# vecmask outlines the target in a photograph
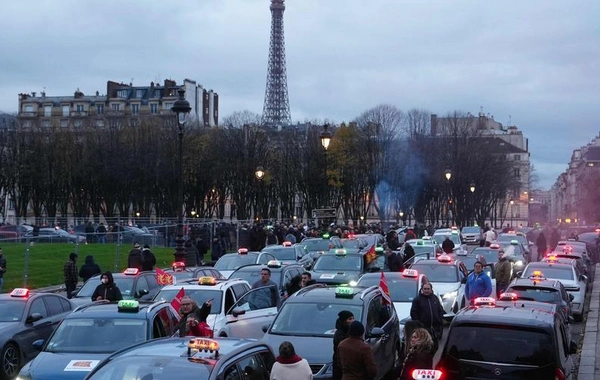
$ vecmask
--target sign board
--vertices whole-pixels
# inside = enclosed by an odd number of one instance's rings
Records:
[[[316,219],[327,218],[335,218],[337,213],[337,210],[333,208],[329,208],[325,209],[314,209],[312,212],[312,217]]]

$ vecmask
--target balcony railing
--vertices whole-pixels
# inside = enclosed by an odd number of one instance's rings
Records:
[[[18,116],[25,117],[37,117],[38,115],[39,114],[35,111],[23,111],[25,112],[20,112],[22,113]]]
[[[74,117],[80,116],[80,117],[84,116],[88,116],[89,112],[87,111],[71,111],[70,116],[76,116]]]

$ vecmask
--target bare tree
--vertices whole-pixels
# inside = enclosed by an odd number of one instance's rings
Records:
[[[220,125],[226,127],[231,127],[239,129],[246,125],[260,125],[261,120],[261,116],[255,113],[248,110],[241,111],[235,111],[231,114],[223,118]]]

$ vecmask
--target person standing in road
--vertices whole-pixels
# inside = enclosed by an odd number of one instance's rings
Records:
[[[544,256],[548,248],[545,236],[543,232],[541,232],[536,240],[537,254],[538,256],[537,261],[540,261]]]
[[[471,301],[478,297],[489,297],[492,292],[492,285],[490,277],[483,271],[483,265],[481,261],[476,261],[474,265],[474,269],[472,273],[468,275],[465,290],[465,294],[468,300]]]
[[[423,328],[416,328],[410,337],[410,340],[408,352],[403,362],[402,370],[400,380],[413,380],[412,373],[415,369],[433,369],[433,358],[435,354],[434,343],[428,331]]]
[[[67,298],[70,299],[72,298],[72,292],[75,291],[78,281],[78,270],[76,262],[78,257],[77,253],[70,253],[69,259],[65,264],[63,268],[63,274],[66,291]]]
[[[336,321],[335,326],[336,330],[334,334],[333,341],[333,351],[332,380],[342,380],[342,371],[339,359],[338,351],[338,347],[341,342],[348,337],[348,330],[351,323],[355,320],[352,312],[345,310],[343,310],[338,313],[338,318]]]
[[[181,300],[181,303],[179,312],[182,317],[178,324],[179,336],[182,337],[187,336],[208,337],[212,337],[213,333],[210,327],[207,323],[207,318],[210,313],[212,304],[212,300],[205,301],[200,309],[195,300],[188,296],[184,296]]]
[[[91,298],[93,302],[94,301],[107,300],[112,302],[119,301],[123,299],[121,292],[117,285],[114,283],[114,279],[111,272],[107,271],[101,275],[101,283],[96,288]]]
[[[279,347],[279,355],[276,359],[276,361],[273,365],[270,375],[270,380],[312,380],[313,376],[312,371],[306,359],[302,358],[295,353],[295,349],[291,342],[287,341],[283,341]]]
[[[261,292],[256,293],[257,300],[256,301],[257,305],[271,305],[274,300],[276,306],[280,305],[279,289],[277,284],[271,280],[271,271],[267,268],[262,268],[261,271],[261,279],[253,283],[252,289],[257,289],[263,287],[271,287],[271,299],[265,299],[266,295],[259,293]]]
[[[154,254],[150,249],[149,245],[147,244],[146,243],[143,247],[142,251],[143,265],[143,271],[150,271],[154,270],[154,266],[156,265],[156,258]]]
[[[98,243],[103,244],[107,243],[106,242],[107,227],[103,224],[105,223],[100,222],[96,232],[97,234],[98,239]]]
[[[405,235],[404,240],[405,242],[411,240],[417,239],[417,236],[413,229],[413,227],[409,227],[406,232]]]
[[[501,249],[498,253],[498,262],[495,263],[496,281],[496,291],[498,299],[500,294],[504,293],[510,283],[512,272],[512,266],[507,256]]]
[[[359,321],[355,320],[350,325],[348,331],[349,337],[344,340],[339,344],[338,349],[339,359],[342,371],[342,380],[369,379],[374,379],[377,374],[377,367],[375,361],[373,352],[369,344],[363,341],[363,337],[365,330],[363,324]]]
[[[442,250],[447,254],[452,254],[454,250],[455,246],[454,242],[450,239],[450,234],[446,234],[445,236],[445,240],[442,243]]]
[[[389,270],[389,271],[394,272],[400,272],[404,269],[403,265],[403,261],[401,257],[388,246],[386,246],[384,251],[386,258],[386,263]]]
[[[496,239],[496,235],[493,229],[491,228],[484,233],[485,245],[486,246],[490,246],[492,242]]]
[[[79,271],[79,275],[83,280],[84,284],[89,278],[101,273],[101,269],[97,263],[95,263],[93,255],[86,255],[85,262],[82,266]]]
[[[128,268],[136,268],[140,271],[144,270],[143,269],[144,261],[142,252],[140,248],[140,244],[137,242],[134,243],[134,248],[129,252],[128,259]]]
[[[2,248],[0,248],[0,293],[2,293],[3,277],[7,269],[6,264],[7,266],[6,259],[3,254]]]
[[[410,315],[412,320],[420,322],[429,333],[431,336],[434,352],[436,352],[443,333],[443,317],[445,312],[437,296],[433,294],[432,285],[428,283],[423,284],[418,296],[413,301],[411,306]]]
[[[198,251],[194,245],[193,245],[191,240],[187,240],[184,245],[185,249],[185,257],[184,255],[185,263],[186,267],[196,267],[198,264],[198,258],[199,254]]]

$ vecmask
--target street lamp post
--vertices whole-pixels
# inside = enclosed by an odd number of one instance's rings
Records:
[[[509,202],[510,203],[511,219],[510,227],[512,228],[513,226],[513,210],[514,200],[512,197]]]
[[[257,214],[255,219],[257,219],[257,221],[260,214],[260,210],[262,205],[260,201],[262,190],[262,180],[264,177],[266,173],[263,167],[262,166],[258,166],[255,171],[255,177],[259,182],[257,198]]]
[[[176,237],[176,247],[174,255],[176,261],[183,261],[185,256],[185,251],[183,233],[183,142],[184,128],[187,121],[187,117],[191,109],[189,102],[185,98],[185,90],[183,89],[178,90],[179,98],[174,103],[170,110],[176,114],[178,126],[178,194],[177,199],[178,215],[178,219]]]
[[[450,182],[452,176],[452,172],[450,168],[447,168],[444,173],[448,189],[448,197],[446,205],[447,210],[446,213],[446,222],[449,226],[450,218],[450,211],[452,203],[452,194]]]
[[[325,151],[325,171],[324,169],[325,185],[324,193],[325,195],[325,202],[329,203],[329,192],[327,170],[327,151],[333,136],[331,132],[328,130],[329,126],[328,124],[325,124],[321,133],[320,134],[321,145],[322,145]],[[328,207],[329,205],[325,204],[324,206]]]
[[[404,226],[405,225],[404,220],[404,213],[405,212],[401,211],[399,213],[400,220],[402,221],[402,226]]]

